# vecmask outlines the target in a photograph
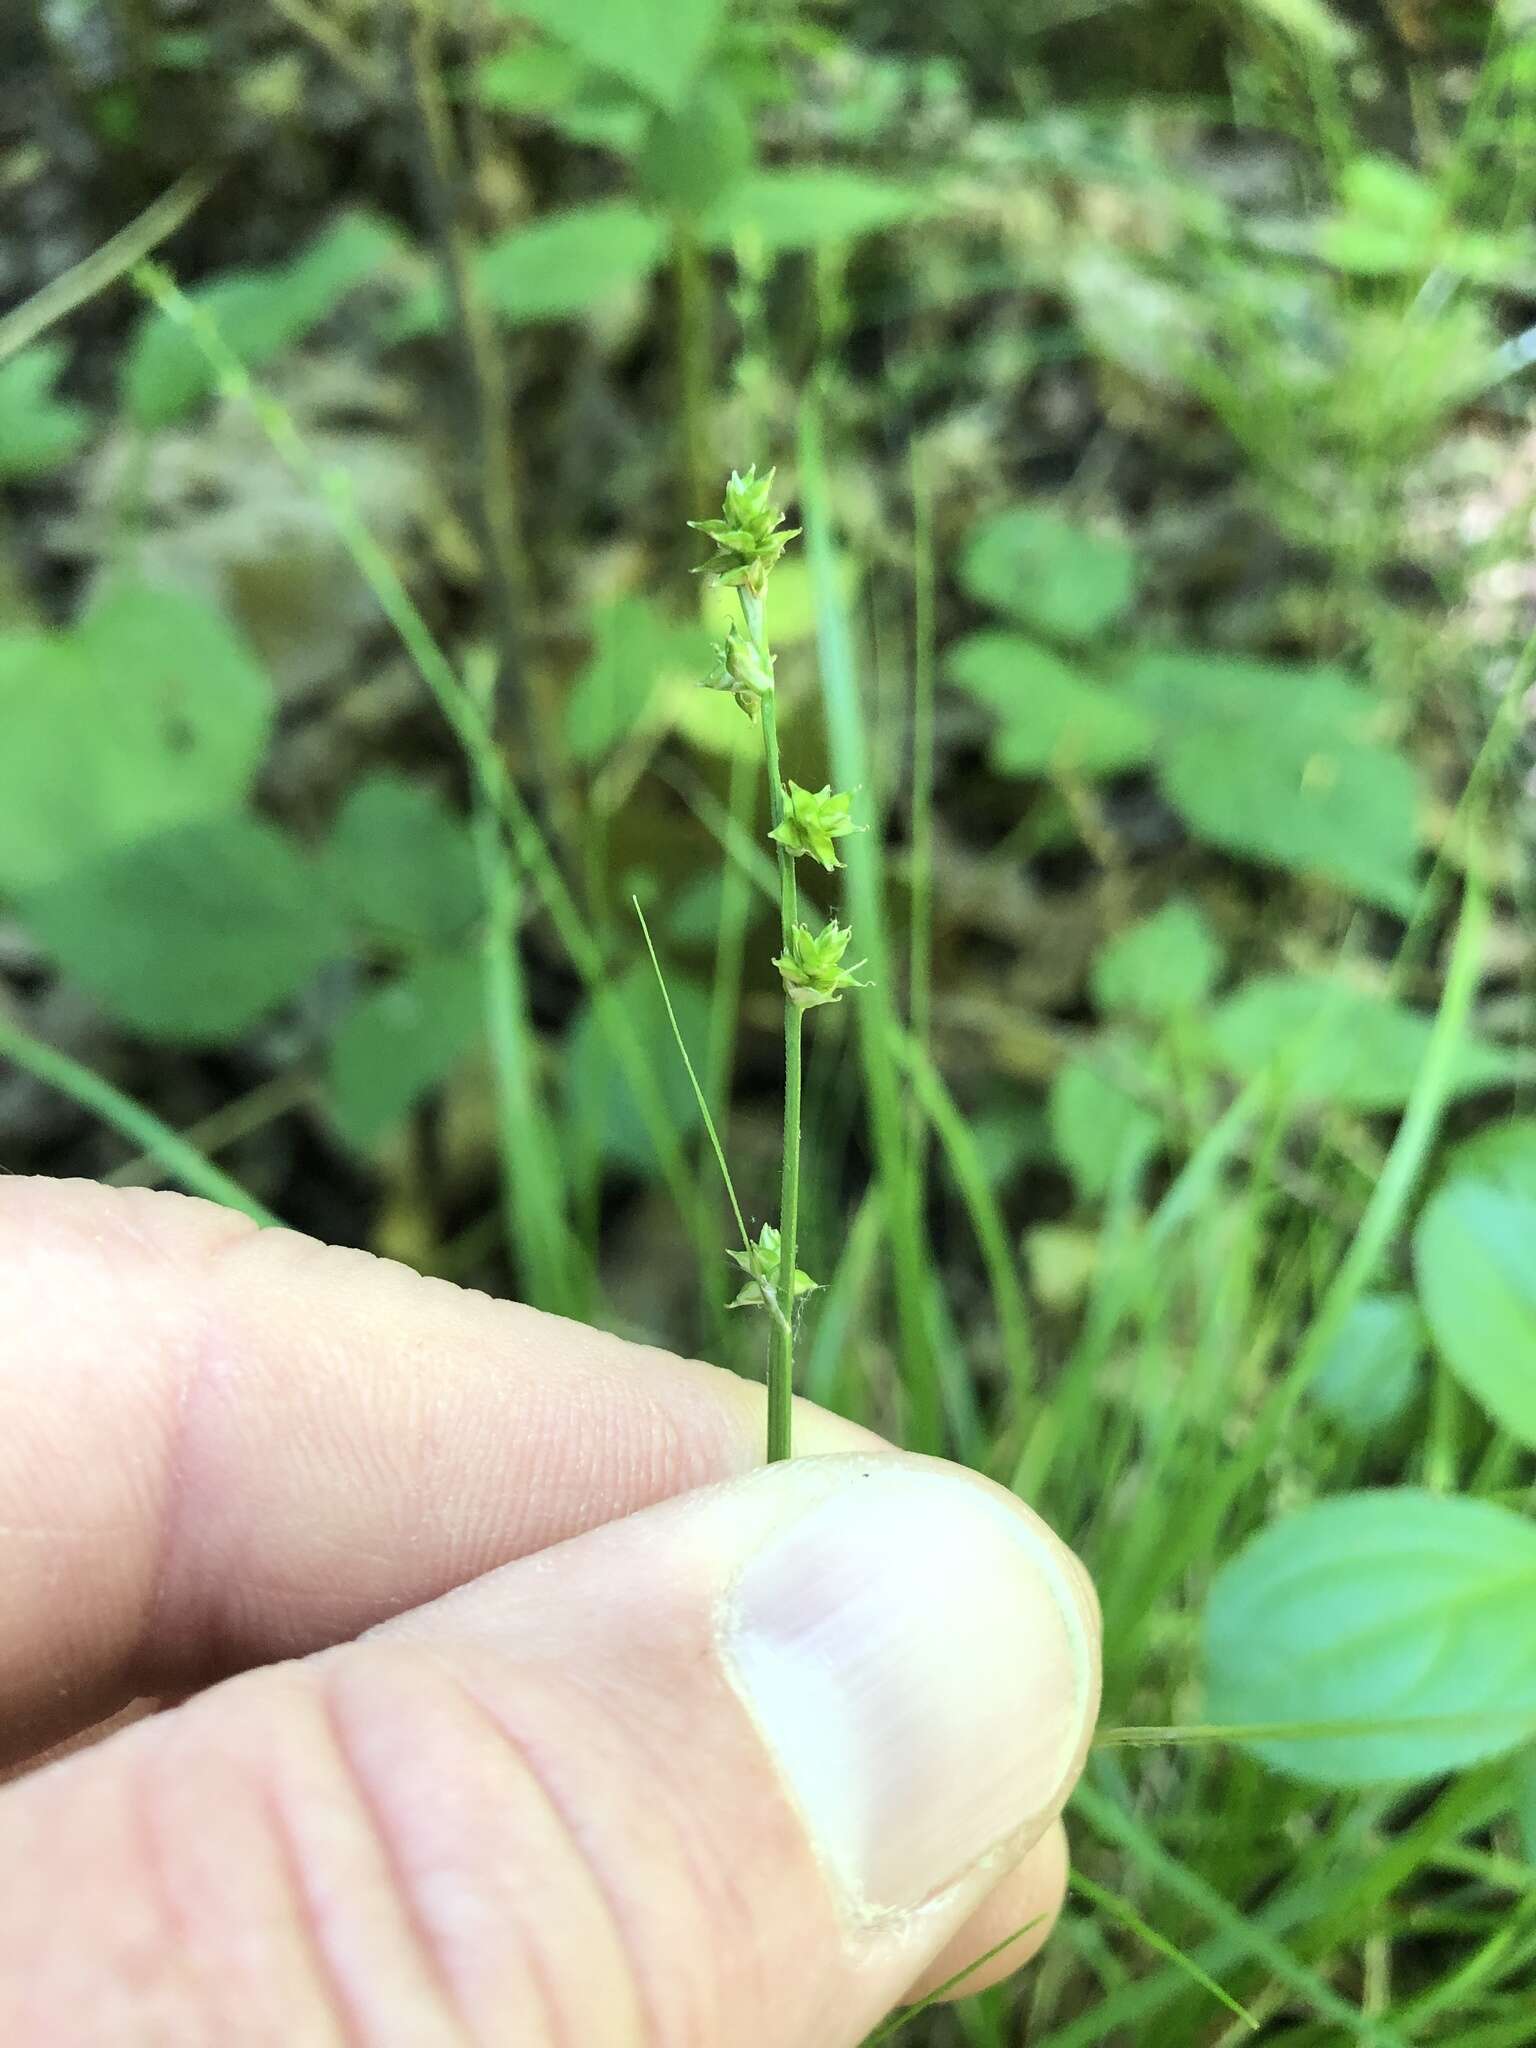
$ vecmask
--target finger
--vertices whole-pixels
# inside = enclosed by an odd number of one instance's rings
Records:
[[[797,1460],[654,1508],[489,1575],[349,1646],[233,1680],[0,1793],[0,1873],[27,1872],[0,1924],[0,2039],[138,2047],[349,2042],[672,2048],[727,2039],[737,2048],[852,2048],[1057,1815],[1084,1756],[1097,1700],[1095,1625],[1080,1573],[1055,1539],[1005,1495],[935,1462],[890,1456]]]
[[[916,2003],[932,1998],[959,1976],[944,1997],[968,1998],[1015,1973],[1036,1956],[1053,1930],[1065,1899],[1068,1871],[1067,1837],[1063,1825],[1057,1820],[1014,1870],[1004,1876],[908,1991],[903,2002]]]
[[[3,1178],[0,1182],[0,1715],[17,1756],[147,1693],[184,1691],[245,1664],[325,1646],[511,1559],[662,1498],[748,1469],[762,1456],[763,1392],[733,1375],[426,1278],[359,1252],[332,1250],[182,1196]],[[871,1443],[866,1433],[802,1406],[797,1443],[806,1452]]]

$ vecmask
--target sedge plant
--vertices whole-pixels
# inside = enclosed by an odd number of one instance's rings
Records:
[[[774,666],[767,620],[767,591],[773,569],[799,529],[784,529],[784,515],[772,502],[773,469],[760,477],[754,466],[728,478],[720,518],[688,523],[714,543],[715,553],[697,572],[736,592],[741,622],[731,622],[706,685],[729,692],[761,732],[769,795],[770,838],[775,846],[780,908],[780,950],[774,961],[784,992],[783,1136],[779,1220],[729,1254],[746,1276],[732,1307],[763,1307],[772,1321],[768,1379],[768,1461],[790,1456],[797,1306],[818,1285],[797,1266],[804,1022],[808,1012],[840,1000],[844,990],[857,987],[858,962],[847,962],[852,932],[833,917],[816,929],[801,919],[795,863],[811,858],[830,873],[842,865],[836,844],[853,830],[850,795],[827,786],[813,792],[782,776]]]

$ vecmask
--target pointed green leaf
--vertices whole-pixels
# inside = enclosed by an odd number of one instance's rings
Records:
[[[723,24],[726,0],[497,0],[502,11],[536,25],[598,67],[620,77],[661,106],[674,108],[680,106]]]

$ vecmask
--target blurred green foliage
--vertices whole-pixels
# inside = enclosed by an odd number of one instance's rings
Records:
[[[777,462],[807,545],[775,574],[773,643],[811,787],[846,780],[862,830],[839,843],[878,987],[812,1027],[802,1245],[826,1289],[806,1326],[809,1391],[924,1450],[959,1453],[1034,1498],[1086,1555],[1104,1594],[1111,1721],[1336,1725],[1099,1763],[1077,1853],[1264,2014],[1264,2040],[1304,2048],[1340,2038],[1296,1986],[1326,1978],[1370,2039],[1524,2048],[1535,1954],[1536,1221],[1529,797],[1536,268],[1536,38],[1520,7],[1243,0],[1235,6],[898,9],[879,0],[510,0],[449,10],[413,57],[390,10],[335,0],[302,14],[119,11],[84,65],[80,9],[37,10],[26,77],[70,145],[0,159],[92,248],[182,171],[222,163],[223,179],[164,251],[205,330],[123,278],[0,332],[0,932],[19,1044],[57,1042],[224,1158],[278,1214],[756,1371],[752,1337],[726,1327],[726,1231],[694,1099],[628,905],[640,897],[755,1230],[774,1199],[772,866],[745,720],[701,682],[723,619],[682,539],[730,464]],[[1076,1911],[1029,1989],[991,1991],[914,2039],[1052,2048],[1224,2041],[1227,2021],[1168,1961]],[[4,1166],[153,1175],[93,1122],[43,1115],[11,1074]],[[250,454],[271,444],[340,535],[325,562]],[[306,574],[339,624],[313,674],[287,659]],[[420,673],[437,659],[489,722],[438,721]],[[1242,1917],[1298,1961],[1282,1984]]]

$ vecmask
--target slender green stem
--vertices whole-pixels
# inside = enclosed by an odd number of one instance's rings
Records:
[[[125,273],[177,230],[206,198],[214,181],[206,172],[190,172],[106,243],[0,319],[0,362],[6,361]]]
[[[799,1204],[803,1010],[786,997],[784,1034],[785,1056],[784,1117],[779,1229],[781,1246],[780,1283],[782,1314],[774,1325],[768,1387],[768,1462],[790,1456],[794,1365],[795,1283]],[[784,817],[784,792],[779,753],[774,692],[770,688],[762,699],[760,718],[768,777],[772,824],[777,829]],[[782,947],[787,954],[797,917],[797,892],[793,856],[777,841]],[[743,617],[749,636],[766,666],[770,662],[762,597],[743,586],[740,594]]]
[[[187,1190],[244,1213],[261,1226],[280,1227],[280,1220],[185,1139],[148,1110],[88,1068],[29,1033],[0,1011],[0,1052],[39,1081],[65,1095],[125,1135]]]
[[[716,938],[708,1043],[705,1065],[705,1092],[723,1130],[728,1125],[730,1084],[734,1061],[741,998],[747,927],[752,908],[752,873],[737,860],[727,859],[723,875]],[[728,816],[742,839],[749,839],[755,791],[756,762],[748,751],[732,755]]]
[[[847,851],[848,901],[872,985],[855,1009],[866,1088],[871,1142],[891,1243],[891,1267],[903,1365],[903,1384],[910,1400],[913,1447],[938,1452],[946,1446],[948,1422],[962,1443],[969,1432],[967,1409],[971,1393],[963,1351],[939,1342],[942,1314],[938,1285],[907,1145],[907,1126],[894,1050],[897,1027],[878,831],[850,838]],[[815,399],[807,399],[801,414],[800,454],[808,562],[816,605],[822,688],[834,780],[852,792],[870,787],[868,752],[852,640],[833,542],[819,410]]]
[[[783,1172],[781,1186],[781,1314],[774,1327],[772,1364],[769,1377],[767,1458],[770,1463],[791,1456],[791,1442],[794,1366],[795,1281],[798,1234],[803,1011],[795,1004],[786,1002]]]
[[[911,755],[909,918],[909,1012],[912,1037],[923,1055],[931,1050],[932,891],[933,869],[933,793],[935,762],[935,580],[931,496],[920,443],[914,442],[911,464],[911,489],[914,527],[913,712]],[[921,1155],[921,1138],[915,1146]]]
[[[710,1147],[719,1171],[736,1225],[743,1252],[750,1252],[751,1241],[720,1136],[679,1024],[648,923],[637,897],[632,896],[631,901],[636,914],[674,1038],[692,1089]]]

